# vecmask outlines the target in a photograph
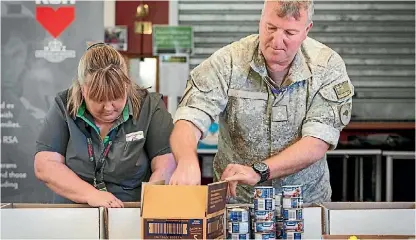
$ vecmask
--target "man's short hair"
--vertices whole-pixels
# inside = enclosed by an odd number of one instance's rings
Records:
[[[307,10],[308,16],[308,20],[312,22],[312,17],[314,13],[314,5],[313,0],[265,0],[264,2],[264,6],[262,11],[262,15],[263,14],[266,2],[269,1],[274,1],[279,3],[280,7],[275,9],[277,16],[281,17],[291,16],[294,17],[297,21],[300,16],[300,10],[303,9]]]

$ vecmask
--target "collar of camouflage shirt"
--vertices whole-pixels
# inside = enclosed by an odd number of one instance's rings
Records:
[[[288,73],[283,83],[282,87],[291,86],[293,83],[305,80],[311,77],[311,73],[302,52],[300,47],[292,63]],[[259,47],[259,43],[258,38],[255,42],[257,50],[254,52],[252,60],[250,64],[251,68],[258,73],[264,78],[268,75],[267,73],[265,61],[263,56]]]

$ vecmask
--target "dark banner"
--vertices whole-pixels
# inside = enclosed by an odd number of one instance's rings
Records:
[[[36,139],[42,122],[57,92],[69,87],[72,81],[76,76],[78,62],[86,48],[86,43],[90,41],[103,41],[104,35],[103,1],[96,1],[1,1],[1,125],[1,202],[23,202],[50,203],[54,201],[52,192],[34,176],[34,159]]]

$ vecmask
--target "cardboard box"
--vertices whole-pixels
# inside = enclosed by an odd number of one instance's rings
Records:
[[[104,214],[105,224],[106,222],[105,229],[107,239],[141,239],[141,213],[140,202],[124,202],[124,208],[113,208],[105,209]]]
[[[100,239],[104,233],[100,231],[100,227],[103,223],[102,214],[103,208],[92,208],[87,205],[79,204],[8,204],[1,207],[1,230],[0,237],[3,239],[20,239],[25,238],[48,239],[57,239],[61,238],[70,239]]]
[[[204,186],[183,186],[156,184],[144,183],[142,186],[141,208],[142,226],[142,234],[141,239],[225,239],[225,234],[224,230],[226,197],[228,185],[227,182],[218,182]]]
[[[322,204],[324,215],[324,233],[331,235],[394,235],[415,236],[415,203],[410,202],[332,202]]]
[[[383,239],[415,239],[415,236],[409,236],[401,235],[403,236],[393,235],[323,235],[323,239],[344,240],[364,240]]]
[[[320,239],[322,238],[323,230],[322,213],[322,209],[321,207],[314,204],[304,204],[304,207],[302,211],[303,215],[304,223],[304,228],[303,239]]]

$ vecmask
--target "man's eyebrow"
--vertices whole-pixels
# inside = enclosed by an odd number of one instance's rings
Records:
[[[286,29],[286,31],[290,31],[301,32],[299,30],[295,29]],[[266,24],[271,25],[274,27],[278,27],[277,26],[270,22],[266,22]]]

